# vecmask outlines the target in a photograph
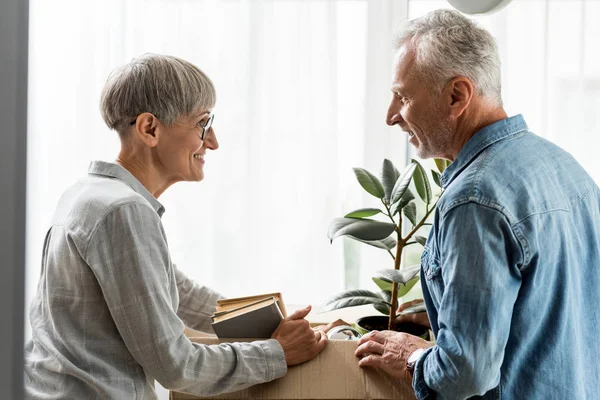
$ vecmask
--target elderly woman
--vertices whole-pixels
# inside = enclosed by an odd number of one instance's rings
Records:
[[[324,348],[327,339],[321,331],[312,331],[304,318],[311,308],[300,310],[282,321],[270,340],[209,346],[192,343],[184,334],[184,326],[203,331],[211,331],[211,317],[219,294],[190,280],[172,263],[161,218],[165,210],[157,198],[175,182],[203,180],[206,151],[219,148],[212,124],[216,95],[212,82],[199,68],[181,59],[159,55],[145,55],[114,72],[107,81],[101,100],[101,113],[108,127],[118,132],[122,148],[115,163],[96,161],[91,163],[87,177],[70,187],[60,199],[44,242],[41,276],[36,296],[29,312],[33,337],[26,347],[25,385],[27,398],[64,399],[155,399],[154,379],[166,388],[201,395],[209,395],[236,390],[284,376],[288,366],[310,360]]]

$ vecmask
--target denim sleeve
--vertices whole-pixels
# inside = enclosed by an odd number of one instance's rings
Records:
[[[419,361],[413,382],[418,399],[437,398],[462,399],[484,394],[499,384],[501,367],[509,334],[513,309],[520,286],[520,266],[522,262],[522,252],[521,247],[506,216],[494,208],[474,203],[467,203],[455,207],[442,216],[436,240],[439,251],[440,276],[428,279],[427,285],[442,294],[438,312],[438,331],[435,346]]]
[[[210,333],[214,333],[212,326],[212,315],[216,308],[216,300],[223,298],[223,296],[209,288],[201,285],[191,279],[181,271],[173,263],[179,297],[179,304],[177,312],[177,316],[184,322],[186,326],[198,331]]]
[[[413,376],[413,388],[415,392],[417,399],[422,400],[432,400],[436,398],[436,394],[426,385],[424,378],[423,364],[428,355],[434,348],[428,348],[419,359],[415,365]]]

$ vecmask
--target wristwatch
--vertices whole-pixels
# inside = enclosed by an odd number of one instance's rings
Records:
[[[415,350],[409,355],[409,356],[407,360],[406,367],[407,371],[408,371],[412,374],[414,370],[416,363],[420,358],[425,351],[425,349],[423,348],[419,348]]]

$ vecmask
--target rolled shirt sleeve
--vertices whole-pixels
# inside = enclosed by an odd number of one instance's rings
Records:
[[[252,385],[269,381],[285,375],[287,368],[283,351],[278,342],[272,339],[250,343],[235,343],[209,346],[192,343],[184,334],[184,324],[177,313],[194,329],[209,330],[209,318],[219,294],[194,284],[172,265],[164,232],[159,216],[150,206],[137,203],[126,203],[118,206],[107,215],[94,232],[84,255],[86,261],[93,271],[102,290],[115,325],[125,344],[135,359],[147,373],[167,388],[199,395],[210,395],[242,389]]]
[[[500,371],[511,326],[512,311],[519,291],[521,279],[519,268],[522,262],[522,253],[520,245],[506,216],[499,209],[470,202],[455,207],[446,212],[440,221],[438,235],[433,239],[438,247],[440,268],[424,277],[426,288],[438,294],[437,324],[439,328],[436,337],[436,345],[426,352],[416,365],[412,383],[418,399],[462,399],[484,394],[498,385],[500,380]]]

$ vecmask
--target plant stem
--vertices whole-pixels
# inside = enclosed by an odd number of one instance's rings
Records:
[[[391,216],[391,211],[386,201],[383,200],[385,199],[381,199],[382,203],[384,206],[387,212],[387,216],[391,219],[392,223],[396,224],[395,219],[394,221],[392,214]],[[388,249],[387,251],[394,260],[395,258],[392,252]]]
[[[398,288],[398,282],[392,282],[391,304],[389,317],[388,324],[388,329],[394,331],[395,329],[395,325],[396,309],[398,306],[397,302]],[[399,270],[401,262],[402,251],[404,246],[406,242],[402,238],[402,217],[400,214],[397,230],[398,237],[398,241],[396,247],[396,253],[394,265],[394,270]]]
[[[425,222],[430,215],[435,209],[437,204],[437,200],[436,203],[429,209],[428,209],[425,215],[414,228],[410,231],[408,235],[403,239],[402,240],[404,244],[410,240],[415,233],[425,224]]]
[[[393,218],[392,213],[391,215],[391,210],[388,205],[384,199],[381,199],[382,203],[386,209],[387,213],[387,215],[391,220],[393,224],[396,224],[396,222]],[[400,218],[401,220],[401,217]]]
[[[426,213],[422,219],[419,222],[409,233],[406,237],[402,238],[401,231],[402,233],[402,217],[401,215],[397,230],[398,236],[398,240],[396,248],[396,253],[394,269],[398,271],[401,263],[401,257],[403,248],[407,245],[407,243],[411,238],[425,223],[425,222],[433,210],[435,210],[437,202],[430,208],[426,208]],[[396,310],[398,306],[398,301],[397,297],[398,293],[398,282],[392,282],[391,304],[388,325],[389,330],[395,331]]]

